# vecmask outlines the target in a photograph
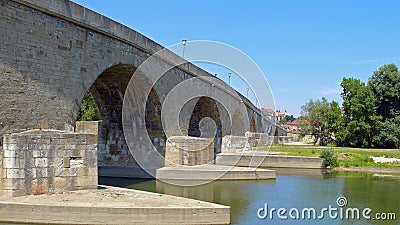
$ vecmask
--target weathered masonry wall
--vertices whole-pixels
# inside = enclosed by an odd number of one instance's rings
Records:
[[[4,136],[4,145],[1,157],[2,158],[0,195],[11,196],[18,196],[35,194],[56,193],[73,190],[96,188],[98,183],[97,164],[97,134],[89,133],[70,133],[58,131],[46,130],[33,130],[25,132],[7,135]]]
[[[279,136],[271,136],[266,133],[262,133],[246,132],[245,136],[249,138],[249,142],[250,142],[252,146],[264,145],[277,144],[284,144],[293,142],[293,137],[291,136],[287,136],[283,135]]]
[[[207,164],[213,162],[214,158],[214,140],[207,138],[200,138],[192,137],[181,136],[177,137],[172,137],[167,140],[166,151],[166,166],[174,166],[185,165],[189,166],[202,165]]]
[[[122,128],[121,114],[123,98],[132,73],[152,54],[162,49],[162,46],[133,30],[104,16],[70,1],[58,0],[0,0],[0,112],[0,136],[35,129],[52,129],[73,132],[81,103],[87,91],[92,93],[99,108],[103,119],[99,129],[99,166],[104,167],[126,167],[137,168],[138,166],[129,150]],[[141,123],[143,118],[135,117],[136,128],[145,125],[151,140],[150,146],[139,141],[135,142],[133,151],[149,149],[154,146],[161,155],[165,154],[166,139],[160,120],[160,113],[162,104],[169,92],[181,82],[195,76],[210,76],[212,75],[190,63],[169,70],[154,86],[155,91],[151,92],[146,107],[146,123]],[[191,125],[189,117],[188,130],[196,136],[198,132],[198,121],[207,116],[216,120],[218,130],[215,145],[218,153],[222,136],[230,134],[227,130],[221,130],[221,124],[228,124],[226,113],[222,110],[210,113],[201,112],[211,108],[215,110],[221,106],[217,102],[205,101],[199,103],[207,107],[197,107]],[[239,94],[246,106],[252,121],[252,131],[262,132],[268,126],[262,127],[260,113],[249,101]],[[223,90],[219,90],[230,105],[237,106],[239,100],[232,98]],[[147,165],[162,166],[153,161],[155,157],[151,154],[143,154]],[[139,92],[145,89],[138,83],[134,88]],[[167,62],[160,62],[159,67],[164,67]],[[199,82],[204,86],[211,86],[205,82]],[[148,96],[140,96],[138,102]]]
[[[249,139],[249,137],[242,136],[238,136],[228,135],[224,137],[223,136],[222,143],[221,152],[224,153],[238,153],[247,151],[252,150],[252,144]]]
[[[0,133],[10,133],[39,128],[44,129],[73,130],[81,102],[86,93],[90,91],[94,94],[102,112],[112,125],[115,120],[114,114],[119,115],[123,95],[131,75],[151,54],[163,47],[133,30],[92,11],[69,1],[55,0],[34,0],[24,1],[0,0],[0,44],[2,48],[0,55],[0,85],[4,91],[0,92],[2,115],[0,119]],[[157,82],[158,98],[161,103],[171,89],[184,80],[197,75],[210,76],[206,72],[190,64],[185,66],[186,72],[177,67],[173,69]],[[36,8],[42,8],[52,15],[44,13]],[[114,102],[114,108],[110,109],[109,102]],[[108,96],[103,93],[113,94]]]
[[[262,133],[246,132],[245,136],[238,136],[228,135],[223,137],[222,141],[221,152],[224,153],[240,153],[250,151],[255,147],[260,145],[281,144],[289,143],[293,142],[293,137],[283,136],[271,136],[266,133]]]
[[[289,156],[262,155],[251,155],[228,153],[222,153],[217,155],[216,162],[217,165],[248,167],[273,168],[289,168],[312,169],[323,169],[323,158],[313,157]]]

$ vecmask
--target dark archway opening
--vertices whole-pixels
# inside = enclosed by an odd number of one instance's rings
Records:
[[[193,110],[190,120],[188,130],[188,135],[194,137],[202,137],[202,126],[201,122],[207,123],[208,119],[214,120],[216,129],[214,139],[214,153],[215,155],[221,152],[222,136],[222,125],[220,117],[220,114],[218,109],[217,104],[213,99],[206,97],[201,97],[197,102]],[[204,130],[203,132],[203,136],[208,136],[204,134]]]
[[[136,68],[130,65],[121,64],[110,67],[100,74],[92,85],[81,104],[79,120],[88,121],[94,121],[100,119],[98,137],[98,154],[99,176],[143,178],[151,178],[141,168],[134,159],[130,151],[124,135],[122,120],[122,111],[124,96],[128,85]],[[165,154],[165,135],[162,128],[161,117],[161,104],[157,93],[152,89],[147,100],[145,111],[145,121],[148,134],[153,144],[163,157]],[[90,105],[89,110],[94,112],[84,114],[83,111],[87,111],[88,105]],[[90,115],[95,113],[98,109],[99,116],[90,117]]]
[[[250,132],[254,132],[255,134],[256,130],[256,126],[255,119],[253,118],[251,118],[250,123]]]
[[[102,73],[96,80],[91,87],[89,91],[93,96],[96,103],[98,105],[102,120],[99,126],[98,153],[99,166],[116,165],[128,165],[134,163],[133,158],[129,152],[129,149],[126,143],[122,126],[122,109],[124,94],[128,84],[136,68],[129,65],[117,65],[109,68]]]

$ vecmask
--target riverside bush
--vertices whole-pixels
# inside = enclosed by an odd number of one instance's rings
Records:
[[[324,159],[323,162],[323,166],[325,167],[329,167],[333,168],[338,166],[338,162],[337,157],[333,150],[334,149],[322,149],[321,152],[320,156]]]

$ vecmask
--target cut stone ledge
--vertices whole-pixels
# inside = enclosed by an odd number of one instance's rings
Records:
[[[216,180],[263,180],[276,179],[276,172],[273,170],[255,168],[237,167],[228,166],[212,165],[200,165],[198,166],[188,166],[166,167],[161,168],[157,170],[156,174],[156,178],[160,180],[193,180],[198,181],[207,180],[211,181]]]

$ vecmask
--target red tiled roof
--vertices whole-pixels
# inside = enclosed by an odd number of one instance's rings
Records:
[[[266,114],[267,113],[272,113],[270,114],[276,115],[275,111],[272,109],[265,109]]]
[[[304,120],[295,120],[290,123],[288,124],[293,125],[300,125],[305,123],[310,124],[311,122],[312,121]]]

